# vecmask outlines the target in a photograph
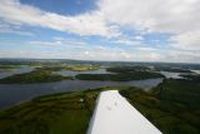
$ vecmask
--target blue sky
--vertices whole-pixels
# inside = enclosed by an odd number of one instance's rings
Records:
[[[163,2],[159,0],[154,0],[150,2],[143,0],[62,0],[1,0],[0,9],[0,58],[63,58],[70,59],[114,61],[146,61],[179,62],[187,62],[200,63],[200,29],[199,18],[200,14],[199,1],[195,0],[171,0]]]
[[[43,10],[50,12],[52,12],[65,15],[73,15],[82,14],[82,13],[94,10],[97,8],[96,5],[95,0],[58,0],[60,1],[52,0],[21,0],[21,3],[37,7]]]

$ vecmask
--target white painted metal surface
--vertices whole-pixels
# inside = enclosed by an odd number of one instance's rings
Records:
[[[119,94],[117,90],[113,90],[109,91],[105,91],[101,93],[97,101],[97,105],[90,123],[87,134],[161,134],[161,132],[152,124],[138,111],[123,97]]]

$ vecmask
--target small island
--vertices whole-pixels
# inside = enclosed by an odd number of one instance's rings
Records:
[[[61,81],[59,80],[73,79],[70,77],[65,77],[57,74],[53,74],[52,71],[46,68],[39,68],[37,69],[27,73],[13,75],[2,79],[0,79],[0,83],[3,84],[13,84],[17,83],[22,84],[31,83],[35,83],[50,82]]]
[[[137,67],[129,67],[123,66],[125,67],[117,67],[107,68],[107,71],[112,73],[102,74],[80,74],[76,75],[76,78],[82,80],[92,80],[109,81],[126,81],[137,80],[141,80],[155,78],[163,78],[165,77],[161,74],[147,69],[143,67],[140,68],[136,66]]]

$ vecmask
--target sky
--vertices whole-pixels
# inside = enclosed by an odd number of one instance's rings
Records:
[[[175,62],[200,63],[200,0],[169,0],[165,1],[161,0],[0,0],[0,58],[30,58],[53,59],[70,59],[87,60],[110,61],[136,61],[159,62]]]

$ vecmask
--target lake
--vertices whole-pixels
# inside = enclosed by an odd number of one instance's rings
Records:
[[[163,79],[158,79],[137,80],[125,82],[121,82],[101,81],[93,81],[73,80],[66,80],[57,82],[47,83],[26,84],[0,84],[0,108],[4,108],[18,104],[24,101],[26,101],[38,96],[44,95],[61,92],[75,91],[79,90],[83,90],[91,88],[95,88],[107,86],[134,86],[148,90],[153,87],[157,86],[158,84],[162,82]]]
[[[0,84],[0,108],[5,108],[31,99],[38,96],[56,93],[63,92],[82,90],[85,90],[91,88],[96,88],[108,86],[133,86],[138,87],[144,90],[148,90],[162,82],[163,78],[158,79],[136,80],[124,82],[104,81],[96,81],[76,80],[78,79],[72,80],[65,80],[56,82],[46,83],[23,84]],[[54,73],[64,76],[73,76],[73,77],[78,74],[107,74],[112,72],[107,72],[105,68],[101,68],[97,70],[85,71],[82,72],[78,71],[73,71],[65,70],[55,71]],[[28,66],[21,66],[21,67],[9,70],[3,71],[5,70],[1,70],[0,74],[0,78],[4,78],[15,74],[20,74],[30,72],[34,70],[34,67]]]

